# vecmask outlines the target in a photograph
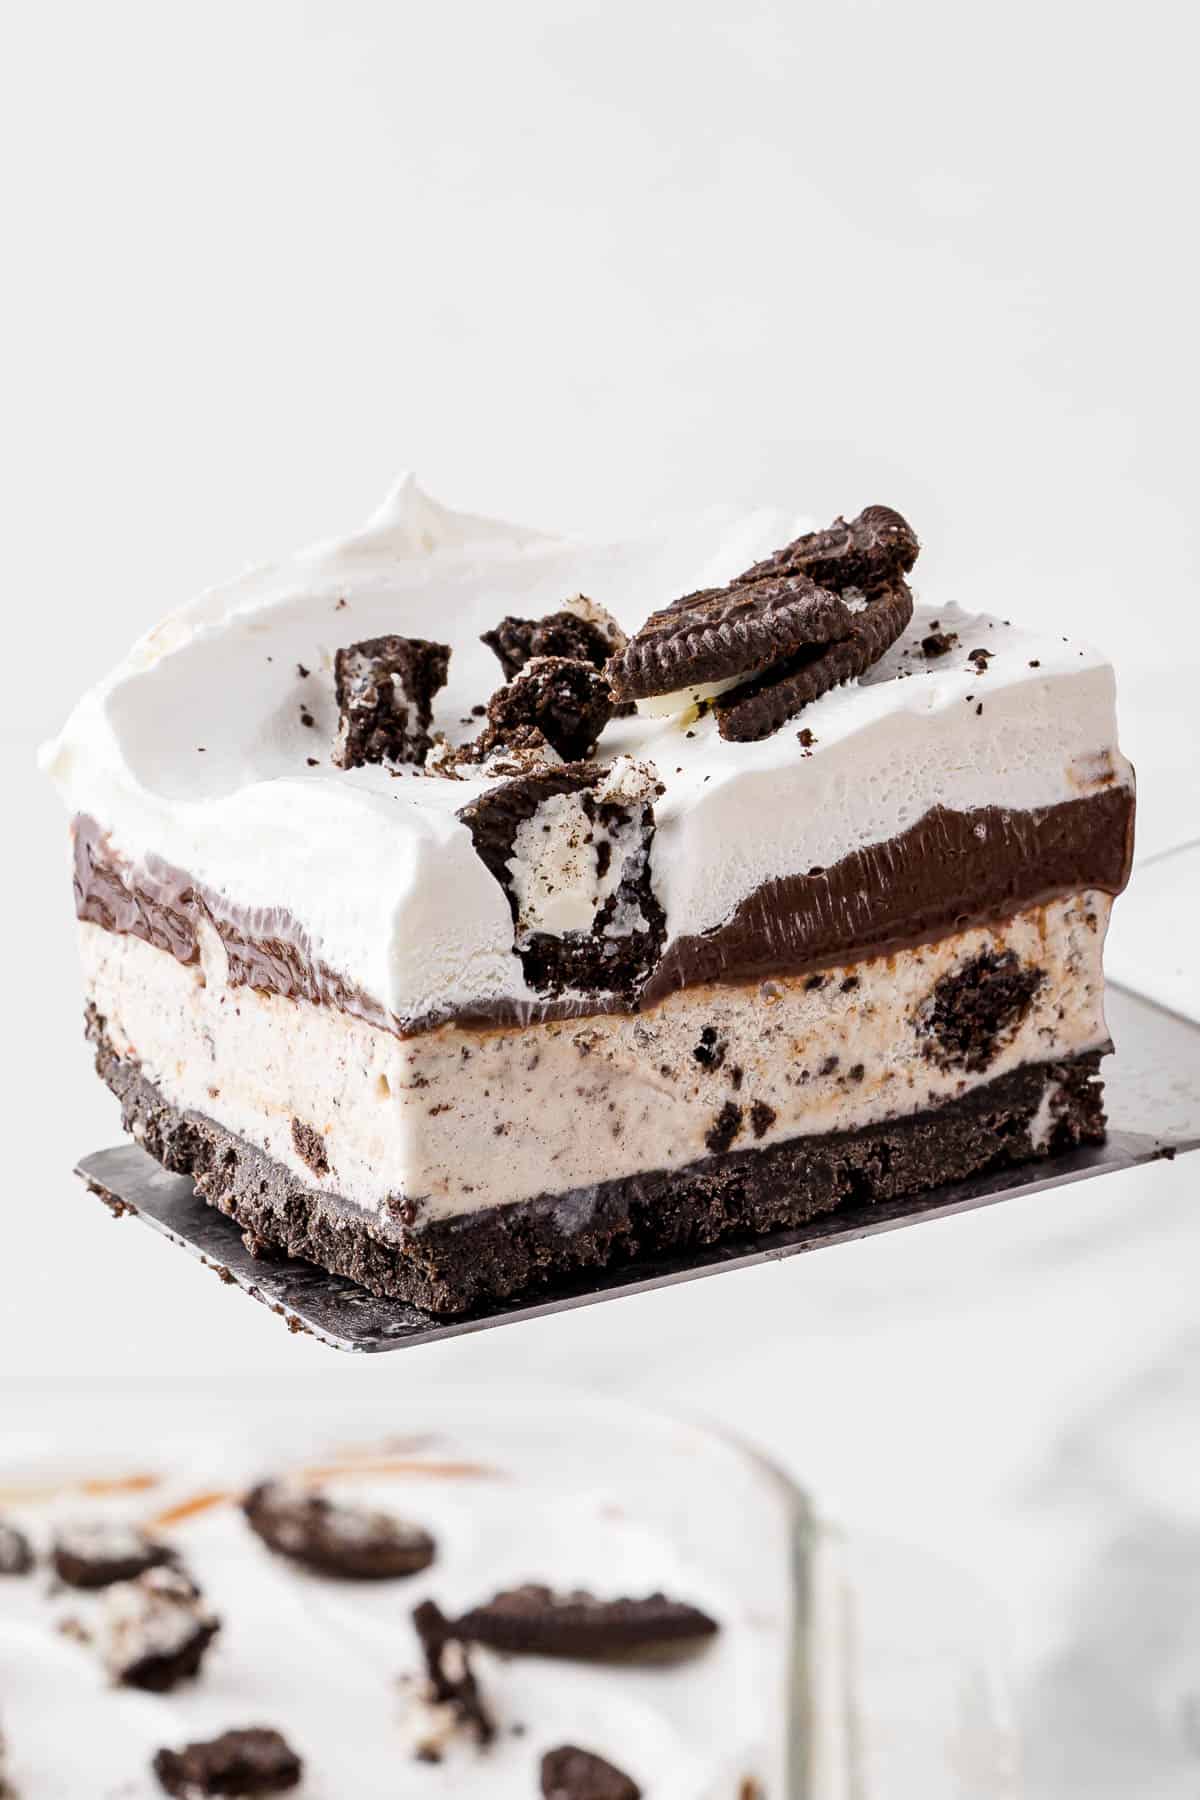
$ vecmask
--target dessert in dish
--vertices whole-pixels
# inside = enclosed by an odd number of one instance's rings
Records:
[[[358,1426],[339,1416],[335,1451],[272,1419],[277,1400],[264,1392],[245,1441],[167,1427],[141,1444],[142,1461],[90,1460],[86,1449],[0,1471],[0,1502],[33,1549],[34,1568],[6,1585],[0,1616],[0,1691],[16,1790],[30,1800],[295,1791],[316,1800],[389,1794],[535,1800],[545,1779],[572,1796],[610,1770],[658,1800],[800,1800],[814,1722],[808,1698],[807,1519],[796,1491],[739,1449],[687,1426],[582,1402],[567,1416],[543,1393],[479,1416],[438,1396],[439,1425],[389,1436],[346,1443]],[[136,1533],[170,1549],[171,1562],[101,1589],[62,1588],[54,1574],[55,1542],[87,1521],[94,1536]],[[363,1570],[359,1524],[373,1542],[423,1535],[429,1566]],[[320,1503],[320,1564],[309,1558],[315,1503]],[[272,1540],[260,1534],[264,1491],[272,1501]],[[302,1459],[282,1446],[304,1438]],[[145,1431],[143,1412],[123,1435]]]
[[[81,702],[45,759],[72,813],[76,907],[96,1062],[139,1142],[240,1224],[252,1244],[284,1250],[434,1311],[453,1312],[614,1260],[795,1225],[843,1204],[886,1200],[1102,1137],[1103,939],[1110,905],[1130,870],[1133,774],[1117,749],[1112,671],[1100,655],[1051,631],[913,600],[914,530],[884,506],[815,533],[780,515],[709,515],[629,544],[571,543],[441,509],[406,481],[362,533],[215,589],[168,618]]]

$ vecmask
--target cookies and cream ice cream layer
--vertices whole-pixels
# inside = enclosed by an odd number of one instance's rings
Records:
[[[678,990],[638,1014],[613,1013],[481,1029],[451,1025],[404,1038],[340,1010],[228,984],[226,954],[215,930],[203,929],[200,962],[189,966],[138,938],[85,922],[79,927],[87,989],[115,1052],[140,1069],[170,1106],[213,1118],[314,1190],[323,1191],[395,1232],[400,1201],[423,1223],[652,1170],[681,1169],[717,1152],[763,1148],[805,1135],[845,1132],[938,1107],[1028,1062],[1050,1062],[1104,1048],[1102,949],[1110,902],[1104,893],[1086,892],[1025,910],[1005,922],[949,934],[938,941],[805,974],[739,984],[703,983]],[[1013,999],[997,1011],[986,1036],[962,1040],[958,988],[997,972],[1015,977]]]

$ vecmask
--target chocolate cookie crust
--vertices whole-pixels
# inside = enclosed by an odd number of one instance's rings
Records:
[[[674,1171],[649,1172],[404,1230],[391,1235],[326,1194],[305,1187],[287,1170],[209,1119],[171,1107],[135,1064],[117,1056],[94,1009],[88,1019],[98,1072],[121,1101],[125,1129],[168,1169],[191,1175],[203,1199],[244,1227],[249,1242],[302,1258],[356,1281],[378,1295],[402,1299],[434,1313],[458,1313],[586,1269],[804,1224],[841,1207],[888,1201],[1105,1138],[1098,1052],[1019,1068],[940,1108],[848,1133],[801,1137],[767,1148],[732,1151]]]

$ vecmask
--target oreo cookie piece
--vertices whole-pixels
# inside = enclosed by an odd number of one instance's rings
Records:
[[[872,505],[848,523],[839,517],[830,528],[804,535],[747,570],[737,581],[741,583],[801,573],[822,587],[841,594],[848,589],[867,591],[882,584],[890,585],[910,572],[921,549],[915,534],[903,516],[887,506]]]
[[[601,670],[609,658],[624,648],[628,638],[617,622],[605,609],[581,594],[564,603],[563,608],[536,621],[508,616],[480,639],[498,656],[506,681],[511,681],[531,659],[552,656],[584,661]]]
[[[451,650],[446,644],[388,634],[340,649],[335,656],[335,689],[340,721],[332,761],[342,769],[381,763],[423,763],[431,745],[432,698],[446,683]]]
[[[416,1607],[412,1616],[426,1664],[427,1688],[421,1699],[426,1712],[425,1730],[417,1743],[416,1754],[420,1760],[439,1761],[448,1740],[464,1731],[482,1748],[495,1738],[495,1726],[472,1669],[466,1644],[454,1626],[431,1599]]]
[[[0,1577],[25,1575],[32,1571],[35,1559],[29,1539],[19,1528],[7,1521],[0,1519]]]
[[[640,701],[644,710],[675,712],[702,701],[713,701],[722,735],[740,742],[764,737],[825,691],[864,672],[892,643],[911,617],[912,601],[903,579],[920,547],[906,520],[889,508],[870,507],[848,524],[840,518],[829,530],[806,535],[752,567],[726,587],[687,595],[655,613],[607,668],[615,697]]]
[[[680,696],[681,707],[700,690],[749,675],[810,645],[824,645],[851,634],[851,616],[843,601],[802,574],[740,581],[720,589],[703,590],[684,596],[652,615],[618,655],[608,662],[607,671],[614,696],[621,701]]]
[[[541,1762],[540,1777],[542,1800],[641,1800],[641,1790],[633,1780],[605,1759],[572,1745],[563,1745],[546,1753]]]
[[[182,1800],[198,1800],[202,1796],[232,1796],[245,1800],[295,1789],[302,1779],[303,1762],[280,1733],[272,1728],[254,1727],[227,1731],[214,1739],[189,1743],[180,1750],[160,1749],[153,1759],[152,1769],[163,1791]]]
[[[999,954],[987,949],[939,980],[917,1013],[917,1029],[923,1041],[923,1056],[940,1067],[980,1074],[988,1068],[1002,1046],[1019,1029],[1047,978],[1043,969],[1025,963],[1010,949]]]
[[[511,742],[515,733],[535,728],[565,762],[583,761],[592,755],[601,732],[613,714],[613,701],[607,678],[589,662],[554,656],[532,658],[523,670],[493,695],[487,705],[488,725],[478,743],[483,756]]]
[[[270,1550],[317,1573],[353,1580],[384,1580],[411,1576],[427,1568],[435,1557],[435,1542],[425,1529],[387,1513],[332,1500],[325,1496],[276,1480],[258,1484],[243,1501],[243,1513],[250,1527]]]
[[[720,1626],[700,1609],[656,1593],[644,1599],[601,1600],[584,1591],[560,1594],[543,1585],[531,1584],[497,1594],[492,1600],[463,1614],[453,1625],[453,1631],[465,1641],[477,1643],[499,1651],[575,1659],[611,1659],[679,1651],[715,1634]]]
[[[117,1583],[108,1589],[99,1637],[101,1653],[112,1678],[119,1684],[157,1693],[171,1691],[179,1682],[197,1676],[207,1649],[220,1628],[220,1622],[209,1610],[198,1587],[181,1569],[163,1566],[148,1570],[133,1581]]]
[[[659,959],[665,935],[665,916],[651,886],[650,851],[655,829],[653,798],[662,790],[652,765],[619,756],[608,768],[584,762],[543,769],[502,783],[463,808],[458,814],[471,832],[477,854],[505,891],[514,922],[514,946],[530,987],[551,996],[567,991],[635,996]]]
[[[52,1544],[51,1563],[60,1581],[76,1589],[94,1590],[133,1580],[148,1570],[170,1564],[174,1559],[173,1551],[131,1524],[105,1519],[69,1522],[60,1528]]]
[[[477,738],[455,747],[438,733],[426,764],[426,774],[456,780],[478,774],[490,778],[504,778],[533,773],[561,763],[562,759],[536,727],[521,724],[499,732],[489,725]]]
[[[900,636],[912,618],[914,600],[907,585],[901,582],[859,602],[852,613],[850,631],[844,639],[827,645],[809,646],[713,700],[720,736],[733,741],[756,741],[770,735],[804,707],[833,688],[864,674]]]

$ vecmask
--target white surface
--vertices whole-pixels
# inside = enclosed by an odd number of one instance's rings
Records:
[[[210,590],[161,621],[81,700],[42,758],[70,813],[96,819],[118,857],[136,866],[154,856],[207,886],[239,915],[262,908],[265,934],[294,941],[404,1025],[463,1006],[536,998],[518,963],[508,902],[458,813],[494,782],[425,776],[409,766],[332,767],[338,716],[333,669],[338,646],[394,632],[450,644],[449,681],[434,700],[434,727],[459,743],[479,729],[471,711],[500,685],[498,665],[480,637],[508,613],[541,618],[578,589],[599,600],[631,633],[659,604],[737,575],[748,562],[789,542],[807,522],[779,510],[699,512],[649,535],[600,544],[552,539],[445,509],[405,476],[363,530]],[[1034,631],[941,603],[917,610],[910,627],[863,679],[834,688],[803,709],[812,748],[785,726],[758,743],[726,743],[714,717],[613,720],[599,746],[626,787],[635,756],[643,785],[660,784],[650,876],[665,915],[666,947],[719,926],[760,886],[898,836],[932,808],[1051,807],[1132,779],[1117,746],[1112,671],[1098,652],[1055,631]],[[564,879],[562,833],[539,814],[518,832],[512,863],[519,930],[586,930],[600,896]],[[555,917],[539,917],[524,862],[536,850],[535,871],[568,902]],[[958,640],[942,658],[926,660],[919,644],[937,622]],[[612,858],[612,882],[624,877],[623,858]],[[969,657],[978,648],[990,658],[982,671]]]
[[[4,310],[5,625],[12,651],[0,720],[6,832],[27,881],[2,883],[8,1039],[0,1357],[15,1384],[42,1370],[74,1376],[102,1414],[109,1378],[154,1367],[196,1406],[207,1370],[274,1370],[280,1411],[302,1412],[311,1373],[397,1399],[450,1373],[488,1385],[544,1369],[722,1413],[801,1472],[833,1509],[969,1565],[1008,1619],[1021,1690],[1026,1800],[1193,1800],[1200,1775],[1200,1521],[1197,1165],[1181,1160],[840,1251],[369,1364],[337,1363],[131,1223],[118,1228],[70,1180],[70,1158],[117,1135],[82,1044],[61,813],[32,766],[34,745],[121,648],[175,604],[231,569],[353,522],[407,460],[454,503],[585,531],[725,500],[829,515],[880,499],[910,513],[922,537],[925,596],[1048,621],[1103,645],[1118,669],[1122,745],[1138,767],[1141,854],[1196,836],[1200,538],[1195,491],[1194,11],[1164,0],[1140,7],[1020,0],[996,20],[948,0],[797,8],[776,0],[669,7],[567,0],[409,9],[374,0],[216,0],[195,15],[141,0],[51,1],[5,14],[0,133],[12,181]],[[1189,957],[1196,885],[1168,897],[1139,955],[1161,973]],[[1137,905],[1137,880],[1117,910],[1113,949]]]
[[[1116,929],[1111,932],[1105,956],[1110,978],[1155,1000],[1160,1005],[1200,1024],[1200,961],[1190,927],[1200,895],[1200,840],[1146,859],[1139,869],[1134,901],[1115,910]]]

